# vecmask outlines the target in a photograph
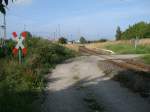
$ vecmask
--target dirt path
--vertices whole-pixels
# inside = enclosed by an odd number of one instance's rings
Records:
[[[75,60],[69,62],[69,61],[56,67],[56,69],[49,76],[49,81],[46,93],[47,93],[46,101],[43,106],[43,111],[46,112],[101,112],[102,110],[106,112],[149,112],[150,110],[150,105],[143,99],[139,96],[131,92],[127,89],[120,86],[120,84],[116,82],[111,80],[107,77],[103,76],[105,75],[101,69],[97,66],[98,60],[103,60],[98,57],[94,56],[83,56],[85,57],[81,57],[74,59]],[[102,109],[104,106],[105,110]]]

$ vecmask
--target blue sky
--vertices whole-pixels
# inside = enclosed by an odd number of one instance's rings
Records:
[[[86,37],[88,39],[99,39],[100,37],[113,39],[115,35],[115,31],[117,26],[120,26],[122,30],[125,30],[128,26],[140,21],[150,22],[150,0],[18,0],[18,2],[9,5],[8,8],[7,18],[8,34],[10,37],[11,32],[14,31],[20,32],[23,31],[24,27],[31,32],[37,35],[45,36],[46,37],[53,38],[54,32],[58,32],[58,27],[60,24],[61,35],[69,38],[70,39],[77,39],[82,35]]]

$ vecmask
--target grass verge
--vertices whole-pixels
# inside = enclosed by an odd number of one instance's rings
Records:
[[[135,48],[133,45],[129,44],[109,44],[111,45],[106,45],[105,48],[113,51],[118,54],[146,54],[150,53],[150,46],[146,45],[144,46],[140,45],[136,47],[138,48]]]

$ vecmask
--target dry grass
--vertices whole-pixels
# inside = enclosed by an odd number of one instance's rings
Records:
[[[78,52],[79,50],[79,45],[77,44],[68,44],[64,46],[70,49],[74,50]]]
[[[96,50],[94,49],[100,48],[104,48],[104,46],[108,45],[112,44],[110,45],[115,44],[133,44],[133,41],[131,40],[122,40],[120,41],[112,41],[104,42],[96,43],[84,44],[85,47],[91,49]],[[66,46],[66,47],[71,49],[77,51],[79,50],[79,46],[83,45],[82,46],[84,45],[82,44],[69,44],[64,46]],[[139,41],[139,45],[150,45],[150,39],[142,39],[140,40]]]
[[[150,45],[150,39],[141,39],[139,42],[140,45]]]

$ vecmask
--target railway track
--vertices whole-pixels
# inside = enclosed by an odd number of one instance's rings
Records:
[[[111,63],[116,65],[120,67],[125,69],[129,69],[133,70],[146,72],[150,73],[150,66],[148,65],[146,65],[142,63],[136,62],[132,60],[118,59],[120,58],[115,59],[117,58],[115,57],[111,55],[112,56],[106,55],[104,55],[100,52],[99,52],[85,48],[84,46],[80,46],[79,49],[80,52],[92,55],[95,55],[100,57]]]

